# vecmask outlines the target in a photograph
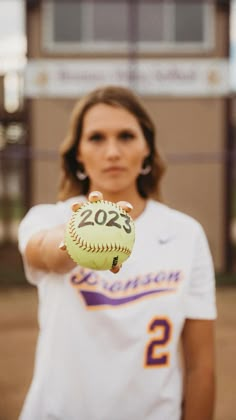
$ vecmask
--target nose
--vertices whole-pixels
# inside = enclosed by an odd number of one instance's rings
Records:
[[[118,143],[115,138],[111,138],[107,140],[106,148],[105,153],[105,154],[108,159],[117,159],[120,157],[121,153],[121,151]]]

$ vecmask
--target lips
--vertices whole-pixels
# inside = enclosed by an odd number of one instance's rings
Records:
[[[113,166],[111,167],[105,168],[103,172],[108,173],[117,173],[124,172],[125,170],[125,168],[117,166]]]

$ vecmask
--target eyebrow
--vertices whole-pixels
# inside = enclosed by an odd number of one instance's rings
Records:
[[[90,135],[99,134],[104,134],[106,132],[106,128],[105,130],[101,128],[102,129],[96,128],[98,129],[93,129],[89,130],[86,132],[84,132],[85,135],[89,135],[90,137]],[[127,127],[123,127],[125,128],[120,128],[115,132],[120,133],[127,132],[132,133],[136,133],[137,130],[133,128]]]
[[[84,133],[86,136],[89,136],[97,134],[104,134],[104,130],[100,129],[93,129],[91,130],[90,130]]]

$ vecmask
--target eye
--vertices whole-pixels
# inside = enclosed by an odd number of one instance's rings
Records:
[[[88,137],[89,141],[96,142],[102,141],[104,137],[102,134],[103,133],[96,132],[92,134]]]
[[[132,131],[128,130],[123,130],[125,131],[121,131],[119,134],[119,137],[120,139],[125,141],[127,140],[131,140],[135,138],[135,134]]]

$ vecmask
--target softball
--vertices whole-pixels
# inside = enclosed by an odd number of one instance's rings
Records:
[[[97,270],[109,270],[123,263],[131,254],[135,238],[135,233],[134,222],[127,212],[118,204],[108,201],[102,200],[82,203],[80,207],[73,213],[66,227],[64,243],[71,258],[78,264],[85,267]]]

